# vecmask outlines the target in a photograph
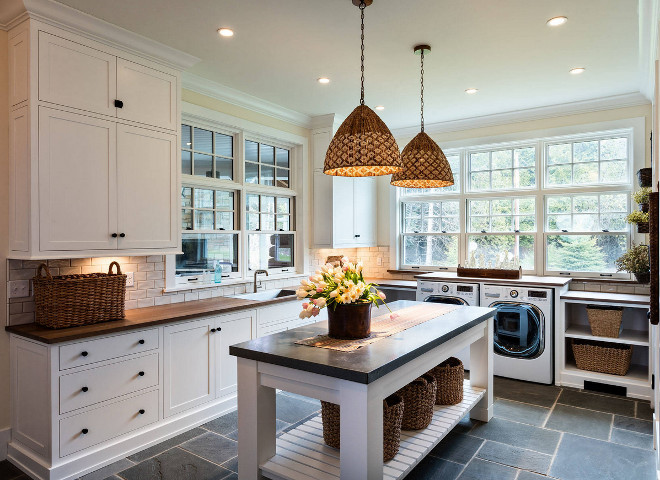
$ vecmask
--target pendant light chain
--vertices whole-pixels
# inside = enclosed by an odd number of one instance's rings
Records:
[[[361,13],[361,94],[360,105],[364,105],[364,57],[364,49],[365,51],[364,42],[364,11],[367,5],[362,0],[359,6]]]
[[[421,99],[421,132],[424,132],[424,49],[422,49],[420,57],[421,59],[421,91],[420,95]]]

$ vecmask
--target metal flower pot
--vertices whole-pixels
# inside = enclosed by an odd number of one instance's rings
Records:
[[[329,336],[338,339],[357,339],[369,337],[371,330],[371,311],[372,303],[351,303],[349,304],[340,304],[328,307],[328,316]]]
[[[650,283],[650,272],[644,272],[640,273],[634,273],[634,276],[637,282],[641,284],[646,284]]]

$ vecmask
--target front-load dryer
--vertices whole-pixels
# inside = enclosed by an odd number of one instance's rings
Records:
[[[554,318],[553,313],[553,289],[517,286],[483,285],[481,293],[481,306],[496,308],[497,312],[494,319],[494,374],[505,377],[547,384],[553,384],[553,360],[554,356],[553,333]]]

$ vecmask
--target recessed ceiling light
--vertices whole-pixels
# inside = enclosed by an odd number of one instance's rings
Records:
[[[385,108],[384,106],[380,105],[379,105],[374,108],[377,110],[384,110]]]
[[[474,94],[478,92],[478,89],[474,88],[469,88],[465,90],[465,94],[466,93],[471,95]]]
[[[318,83],[322,84],[326,84],[330,83],[330,79],[326,77],[322,77],[317,79]]]
[[[581,67],[577,67],[575,68],[571,68],[573,69],[569,70],[569,73],[573,75],[576,75],[584,73],[585,69],[586,68]]]
[[[225,37],[231,37],[234,35],[234,31],[232,29],[228,28],[219,28],[218,31],[219,35]]]
[[[564,16],[559,16],[551,18],[545,23],[549,26],[553,27],[562,25],[566,23],[568,19]]]

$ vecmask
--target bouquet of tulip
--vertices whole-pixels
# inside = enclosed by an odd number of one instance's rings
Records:
[[[336,308],[338,304],[365,303],[373,303],[378,307],[379,301],[387,306],[384,301],[386,297],[384,293],[377,290],[374,284],[366,283],[363,276],[363,263],[352,264],[346,256],[341,259],[341,266],[335,267],[329,263],[323,266],[307,279],[303,279],[299,288],[296,293],[299,299],[311,298],[310,302],[302,303],[303,309],[299,316],[305,318],[318,315],[321,309],[325,307]]]

